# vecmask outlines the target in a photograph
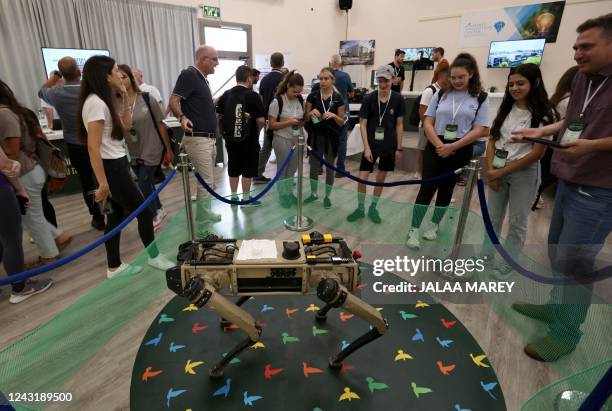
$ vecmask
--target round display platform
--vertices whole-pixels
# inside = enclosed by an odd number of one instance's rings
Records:
[[[340,309],[331,309],[324,324],[315,321],[316,310],[325,306],[316,296],[256,296],[242,306],[258,321],[263,330],[261,342],[245,350],[227,366],[222,379],[210,379],[208,371],[223,355],[246,337],[244,332],[231,326],[222,328],[217,315],[205,308],[198,309],[183,298],[175,297],[163,308],[146,333],[136,358],[132,375],[130,401],[132,410],[234,410],[249,407],[270,410],[455,410],[506,410],[504,397],[493,369],[483,351],[465,327],[442,305],[425,302],[407,305],[375,305],[390,325],[387,333],[350,355],[344,362],[343,369],[336,371],[328,367],[328,357],[370,329],[366,322]],[[367,283],[371,275],[367,268],[362,270],[362,282]]]

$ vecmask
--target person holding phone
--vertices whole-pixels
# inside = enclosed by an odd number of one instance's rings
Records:
[[[543,157],[546,147],[541,144],[533,143],[517,145],[511,143],[512,131],[529,127],[551,124],[555,119],[554,109],[548,98],[539,67],[534,64],[523,64],[510,70],[504,97],[493,123],[486,153],[487,165],[487,181],[490,188],[487,201],[492,222],[497,234],[501,235],[502,224],[508,209],[509,225],[505,245],[513,256],[520,253],[524,245],[527,233],[528,216],[531,210],[531,201],[536,194],[540,179],[540,167],[539,160]],[[492,275],[502,280],[507,278],[512,270],[500,256],[495,263]]]
[[[460,53],[450,66],[450,88],[436,93],[426,111],[424,122],[424,131],[428,141],[423,154],[423,180],[459,169],[468,164],[472,156],[473,143],[479,138],[488,134],[489,121],[488,116],[489,98],[482,88],[477,63],[473,56],[467,53]],[[432,199],[437,191],[436,206],[432,219],[432,225],[423,235],[424,239],[432,241],[437,238],[439,225],[451,200],[457,178],[453,176],[434,183],[421,185],[413,210],[411,226],[407,238],[406,245],[410,248],[416,249],[420,248],[419,229]]]
[[[308,145],[329,163],[334,164],[338,154],[339,142],[339,136],[344,123],[345,106],[341,95],[334,86],[335,78],[334,72],[331,68],[327,67],[321,70],[319,75],[320,83],[320,88],[312,92],[308,97],[306,103],[306,121],[310,121],[310,131],[308,137]],[[309,197],[305,199],[304,203],[315,202],[318,198],[318,175],[323,165],[313,156],[309,156],[310,170],[310,183],[311,193]],[[330,168],[326,168],[326,184],[323,205],[325,209],[331,208],[331,201],[329,197],[334,183],[334,171]]]
[[[277,168],[283,164],[291,149],[303,135],[304,115],[304,103],[301,95],[304,84],[302,75],[293,71],[289,71],[278,86],[276,96],[270,104],[268,115],[269,127],[273,132],[272,146],[277,160]],[[297,199],[293,193],[293,176],[297,169],[299,159],[294,155],[280,177],[281,181],[277,182],[280,203],[283,208],[288,208],[297,203]]]
[[[124,144],[124,136],[132,125],[132,113],[135,102],[135,96],[130,97],[121,79],[120,73],[114,59],[106,56],[94,56],[86,61],[83,70],[83,76],[79,101],[78,118],[83,119],[79,123],[79,133],[82,139],[87,142],[91,164],[99,185],[95,193],[95,198],[107,215],[105,234],[109,232],[117,226],[144,201],[143,195],[131,177],[130,166]],[[159,252],[154,242],[153,213],[147,206],[138,216],[138,233],[149,255],[148,264],[153,268],[164,270],[176,265]],[[121,262],[120,249],[121,232],[105,242],[108,264],[107,277],[111,278],[122,272],[138,272],[143,268]]]

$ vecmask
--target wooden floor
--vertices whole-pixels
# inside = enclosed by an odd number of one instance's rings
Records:
[[[130,378],[134,359],[140,343],[150,323],[162,307],[174,295],[169,291],[164,291],[163,295],[141,314],[129,329],[124,329],[109,342],[69,383],[65,390],[73,393],[76,400],[69,409],[82,410],[118,410],[129,409]],[[542,387],[555,380],[555,374],[547,366],[528,359],[521,351],[525,343],[512,328],[487,305],[456,305],[450,304],[446,307],[453,312],[470,331],[487,354],[499,378],[509,410],[518,410],[521,404]],[[103,247],[99,247],[80,260],[63,267],[48,275],[56,282],[48,292],[17,305],[8,304],[8,287],[0,296],[0,350],[15,342],[37,326],[44,323],[106,279],[106,261]],[[71,195],[52,199],[57,213],[60,226],[65,232],[74,236],[73,244],[63,254],[68,254],[99,237],[100,233],[89,226],[89,217],[80,195]],[[545,208],[531,214],[528,244],[545,243],[550,215],[551,200],[547,199]],[[176,177],[161,194],[161,201],[171,217],[183,204],[181,181]],[[124,261],[130,261],[142,248],[134,222],[124,230],[122,240],[122,254]],[[386,189],[382,196],[399,201],[413,202],[416,196],[417,186]],[[218,167],[215,171],[217,192],[229,193],[225,170]],[[336,186],[354,189],[356,184],[346,178],[336,180]],[[25,246],[28,257],[32,259],[36,256],[35,248],[26,241]],[[391,178],[397,180],[411,178],[412,174],[396,173]],[[349,171],[355,173],[359,163],[352,159],[348,164]],[[459,186],[454,195],[460,203],[463,190]],[[272,175],[276,167],[269,164],[267,174]],[[471,206],[474,211],[478,209],[475,197]],[[104,315],[104,308],[100,306],[100,315]],[[225,216],[223,221],[230,221],[230,217]],[[192,189],[196,188],[192,178]],[[295,235],[287,233],[287,237]]]

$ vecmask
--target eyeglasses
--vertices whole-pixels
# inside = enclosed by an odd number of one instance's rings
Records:
[[[219,62],[219,58],[217,57],[213,57],[203,56],[206,58],[212,60],[216,62]]]

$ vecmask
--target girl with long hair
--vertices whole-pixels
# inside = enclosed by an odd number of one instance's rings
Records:
[[[488,96],[483,92],[477,63],[473,56],[467,53],[460,53],[450,65],[450,87],[435,94],[425,114],[424,131],[428,141],[423,154],[423,178],[425,179],[454,171],[467,165],[472,157],[473,143],[479,138],[487,134],[489,125],[488,114]],[[409,248],[418,249],[420,246],[419,229],[432,199],[437,191],[436,204],[432,219],[432,225],[423,235],[424,239],[432,241],[437,238],[439,225],[451,200],[457,178],[450,177],[436,183],[421,185],[413,212],[411,225],[406,243]]]
[[[546,146],[537,143],[515,144],[510,143],[512,131],[525,128],[540,127],[556,121],[554,109],[548,98],[539,67],[534,64],[524,64],[510,70],[504,97],[492,126],[486,154],[487,164],[487,180],[490,189],[488,193],[488,206],[492,222],[496,231],[499,235],[507,211],[509,215],[509,227],[505,246],[510,249],[511,254],[519,253],[522,249],[526,238],[528,219],[532,200],[536,194],[540,180],[540,167],[539,160],[543,157]],[[496,264],[492,274],[500,278],[506,277],[512,271],[505,262],[501,261]]]
[[[130,98],[126,89],[122,82],[119,70],[113,59],[106,56],[92,56],[84,65],[77,118],[83,119],[79,126],[81,138],[87,142],[91,165],[99,185],[95,193],[95,199],[107,215],[106,234],[118,225],[145,200],[130,174],[130,166],[124,146],[124,136],[131,127],[134,100]],[[160,253],[154,243],[153,212],[147,207],[138,216],[138,233],[149,254],[148,264],[163,271],[175,265]],[[108,264],[107,277],[111,278],[119,273],[131,271],[133,274],[143,268],[122,263],[120,255],[120,233],[105,242]],[[120,95],[120,100],[115,96]]]
[[[283,164],[291,148],[303,134],[304,116],[303,100],[301,95],[304,84],[303,76],[293,70],[288,72],[278,86],[276,96],[269,105],[269,129],[273,130],[273,137],[272,144],[277,160],[277,167]],[[293,190],[292,178],[297,168],[299,159],[294,155],[280,178],[284,180],[278,183],[278,189],[281,207],[288,208],[297,203]]]
[[[338,154],[339,136],[341,128],[344,124],[345,109],[342,97],[334,86],[335,74],[331,68],[326,67],[321,70],[319,75],[320,83],[320,88],[312,92],[307,98],[305,109],[305,119],[311,123],[308,138],[308,145],[328,162],[334,165]],[[309,174],[311,193],[309,197],[305,199],[303,203],[309,203],[318,200],[318,176],[322,165],[312,154],[309,158],[310,170]],[[329,197],[334,183],[334,170],[326,168],[326,179],[325,196],[323,202],[324,208],[331,209],[331,201]]]

